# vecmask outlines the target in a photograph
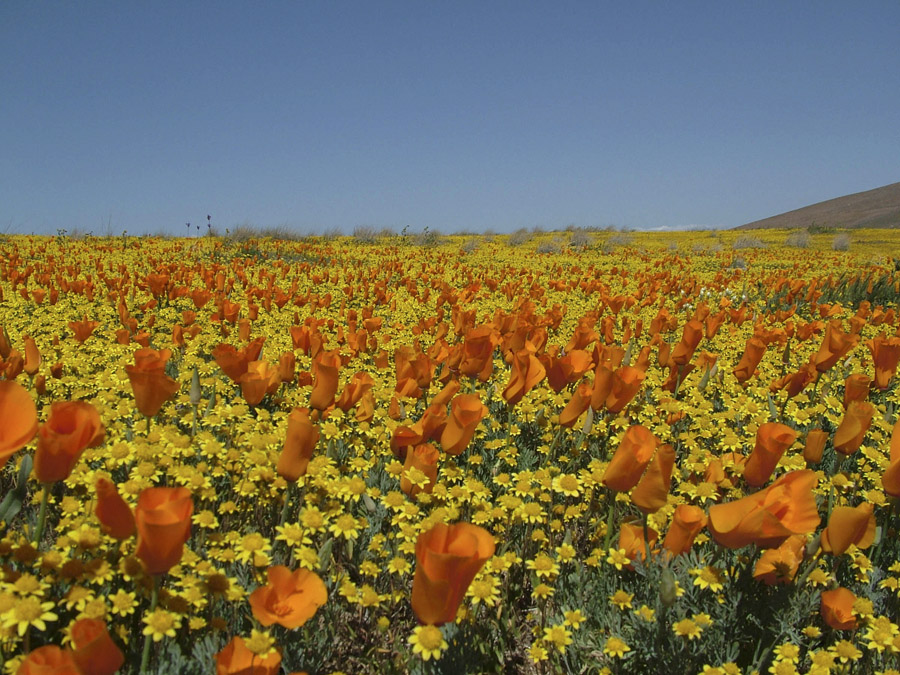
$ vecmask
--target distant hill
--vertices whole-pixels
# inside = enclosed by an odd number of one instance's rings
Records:
[[[850,228],[900,228],[900,182],[882,187],[832,199],[739,226],[733,229],[763,229],[778,228],[782,229],[807,228],[813,225],[825,227]]]

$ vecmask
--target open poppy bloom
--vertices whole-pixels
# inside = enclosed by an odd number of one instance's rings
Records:
[[[275,675],[281,672],[281,663],[282,659],[280,651],[273,651],[263,658],[250,650],[241,636],[234,636],[228,644],[219,652],[215,655],[216,667],[216,675]]]
[[[787,473],[767,488],[738,500],[710,507],[708,527],[715,541],[725,547],[735,549],[754,543],[765,548],[776,547],[792,534],[808,534],[814,532],[820,520],[813,490],[818,481],[816,473],[806,469]]]
[[[754,578],[768,585],[787,584],[793,580],[803,559],[804,550],[806,545],[806,535],[791,535],[779,547],[765,550],[756,563],[753,574]]]
[[[194,508],[190,491],[186,488],[153,487],[144,489],[140,494],[134,513],[138,539],[136,555],[144,564],[147,573],[151,575],[163,574],[180,561],[183,553],[183,546],[190,536],[191,518]]]
[[[784,424],[769,422],[761,425],[757,430],[755,446],[746,462],[744,473],[744,478],[749,485],[756,487],[764,485],[770,478],[776,466],[786,450],[797,440],[798,432]]]
[[[451,455],[460,455],[468,446],[472,439],[479,424],[488,411],[487,407],[483,404],[477,394],[460,394],[453,399],[450,405],[450,412],[440,437],[440,442],[444,451]]]
[[[131,508],[118,492],[114,483],[105,477],[99,477],[96,482],[97,503],[95,509],[95,514],[100,522],[102,528],[105,533],[119,540],[124,540],[132,536],[136,530],[134,515]]]
[[[38,420],[36,406],[31,396],[23,386],[13,381],[5,380],[0,382],[0,468],[16,452],[30,442],[38,430]]]
[[[826,528],[822,531],[820,543],[823,551],[835,555],[841,555],[847,551],[852,544],[863,550],[869,547],[874,541],[876,530],[876,524],[872,504],[864,502],[855,507],[843,506],[836,506],[832,511]]]
[[[68,478],[81,455],[87,447],[95,447],[101,443],[105,436],[105,431],[98,412],[94,406],[84,401],[62,401],[51,404],[49,418],[38,430],[37,447],[34,458],[34,472],[38,480],[43,483],[53,483]]]
[[[102,620],[93,618],[83,618],[78,620],[72,625],[70,633],[73,649],[73,658],[82,672],[94,675],[114,675],[124,664],[125,658],[123,653],[111,638],[105,624]]]
[[[419,535],[416,544],[416,566],[411,597],[412,609],[420,623],[438,625],[454,621],[459,606],[469,585],[487,560],[494,554],[496,544],[493,537],[486,529],[462,521],[451,525],[440,523]]]
[[[327,590],[321,578],[313,572],[302,568],[292,572],[285,566],[278,565],[267,568],[268,583],[251,592],[248,600],[255,618],[265,627],[277,624],[288,629],[295,629],[306,623],[327,600]]]
[[[159,411],[164,403],[174,396],[180,388],[180,384],[165,374],[166,363],[171,355],[171,351],[167,349],[157,351],[149,348],[140,348],[134,354],[135,364],[125,366],[134,394],[137,408],[145,417],[154,417]]]
[[[276,468],[277,473],[286,480],[295,482],[302,476],[306,474],[307,468],[320,436],[319,427],[310,420],[308,408],[295,408],[288,417],[287,431],[283,448],[278,460]]]

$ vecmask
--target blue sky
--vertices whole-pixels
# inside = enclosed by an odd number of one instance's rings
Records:
[[[0,231],[54,233],[60,229],[185,233],[185,222],[205,223],[208,213],[220,229],[246,222],[261,226],[286,225],[304,233],[356,226],[506,232],[519,227],[614,226],[635,228],[733,226],[822,200],[900,181],[899,2],[873,2],[531,2],[30,2],[7,0],[0,10]]]

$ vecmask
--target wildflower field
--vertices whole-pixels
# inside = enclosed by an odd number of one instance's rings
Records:
[[[189,239],[6,236],[0,240],[0,654],[5,673],[708,673],[899,673],[900,669],[900,380],[899,235],[895,230],[854,231],[849,245],[833,246],[831,233],[791,240],[785,232],[762,232],[752,246],[733,232],[512,236]]]

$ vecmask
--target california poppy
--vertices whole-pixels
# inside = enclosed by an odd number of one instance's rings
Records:
[[[571,396],[569,401],[559,415],[559,424],[564,427],[571,428],[582,414],[590,407],[592,394],[592,384],[583,382],[577,385]]]
[[[666,444],[659,447],[643,476],[630,495],[632,503],[640,509],[644,514],[655,513],[666,504],[669,492],[674,464],[675,456],[674,447],[670,444]]]
[[[25,353],[24,370],[29,376],[33,377],[37,373],[42,361],[41,355],[33,338],[29,336],[25,336],[23,340],[25,348],[24,355]]]
[[[339,353],[335,352],[322,352],[313,362],[313,388],[310,395],[309,404],[311,408],[323,411],[333,404],[338,385],[338,371],[341,364]]]
[[[346,384],[338,399],[334,402],[336,406],[345,412],[349,411],[352,407],[356,406],[366,393],[371,390],[375,383],[375,381],[369,373],[361,371],[354,374],[350,381]]]
[[[741,359],[733,371],[739,383],[743,385],[753,376],[766,351],[766,346],[758,337],[751,337],[747,341],[743,355]]]
[[[493,354],[496,347],[499,343],[499,337],[495,329],[488,325],[483,325],[466,332],[459,365],[459,372],[464,375],[476,377],[484,383],[490,377],[493,367]]]
[[[875,372],[874,386],[882,391],[886,390],[900,363],[900,336],[886,338],[883,334],[865,344],[869,349],[871,354]]]
[[[99,326],[99,322],[92,320],[88,320],[86,314],[82,320],[67,323],[69,327],[72,330],[74,339],[80,343],[84,343],[93,333],[95,329]]]
[[[181,560],[184,544],[190,536],[191,518],[194,508],[190,491],[186,488],[153,487],[145,489],[140,493],[134,513],[138,539],[136,555],[143,562],[148,575],[164,574]]]
[[[134,352],[135,364],[125,366],[134,394],[137,408],[146,417],[154,417],[159,411],[164,403],[174,396],[180,387],[179,383],[166,375],[165,370],[167,360],[171,355],[171,351],[167,349],[157,351],[149,348],[141,348]]]
[[[812,429],[807,434],[804,446],[804,459],[809,463],[817,463],[821,461],[829,434],[821,429]]]
[[[709,511],[709,529],[715,541],[725,547],[735,549],[754,543],[762,547],[769,548],[780,545],[791,534],[806,534],[814,532],[820,521],[813,489],[819,481],[816,473],[810,470],[800,470],[787,473],[766,488],[736,501],[713,505]]]
[[[268,567],[267,573],[268,583],[252,592],[248,599],[254,617],[265,627],[277,624],[288,629],[295,629],[306,623],[327,600],[327,590],[321,578],[316,574],[306,569],[300,569],[293,571],[282,565]]]
[[[613,490],[620,492],[626,492],[634,487],[638,483],[651,460],[659,444],[658,440],[647,428],[640,425],[633,425],[626,431],[618,448],[606,469],[602,480],[603,484]]]
[[[874,541],[876,530],[876,524],[872,504],[864,502],[855,507],[845,506],[836,506],[832,511],[827,525],[821,534],[820,544],[823,551],[835,555],[841,555],[847,551],[852,544],[863,550],[869,547]]]
[[[858,450],[868,430],[875,413],[875,407],[867,401],[853,401],[848,406],[841,422],[834,434],[833,443],[835,450],[845,455],[850,455]]]
[[[421,492],[428,494],[432,492],[437,477],[439,452],[432,444],[420,444],[406,452],[400,484],[401,490],[410,497],[414,497]],[[423,486],[415,484],[411,481],[407,474],[411,469],[415,469],[423,473],[427,479],[427,483]]]
[[[845,410],[852,401],[865,401],[868,396],[870,387],[872,380],[864,374],[860,373],[856,373],[847,377],[845,381],[845,387],[843,403]]]
[[[703,326],[698,320],[690,320],[685,324],[680,342],[673,347],[670,354],[670,359],[676,364],[680,366],[686,365],[691,359],[696,349],[703,337]]]
[[[34,457],[34,474],[41,483],[53,483],[68,478],[85,448],[98,446],[105,438],[105,430],[95,406],[83,401],[61,401],[52,403],[47,421],[39,428],[37,438],[37,447]]]
[[[791,535],[780,546],[763,551],[754,568],[753,577],[767,585],[788,584],[793,580],[803,559],[804,552],[806,545],[806,535]]]
[[[664,548],[674,555],[681,555],[688,552],[692,546],[695,538],[706,525],[707,519],[705,512],[697,506],[683,504],[676,507],[673,514],[673,518],[662,544]]]
[[[16,671],[16,675],[84,675],[76,663],[71,650],[65,650],[55,645],[47,645],[37,648],[27,654]]]
[[[238,378],[242,396],[249,406],[254,407],[258,405],[267,393],[274,393],[281,383],[279,368],[264,361],[252,361],[248,363],[247,371]]]
[[[643,522],[635,520],[627,520],[621,523],[618,544],[618,548],[624,550],[627,557],[631,560],[642,559],[646,559],[648,542],[645,538]],[[656,546],[658,539],[658,532],[654,529],[648,526],[647,533],[649,537],[649,547],[652,553]],[[633,566],[629,565],[629,569],[633,569]]]
[[[758,487],[766,483],[786,450],[797,440],[798,432],[784,424],[769,422],[761,425],[757,430],[755,446],[746,463],[743,476],[749,485]]]
[[[305,474],[320,435],[319,427],[310,420],[308,408],[295,408],[288,417],[288,422],[285,440],[276,468],[279,475],[289,481],[295,482]]]
[[[487,408],[481,401],[478,394],[462,394],[455,396],[450,405],[450,413],[440,437],[440,443],[445,452],[452,455],[459,455],[466,449],[471,441],[480,422],[488,412]]]
[[[854,593],[845,587],[839,587],[832,590],[823,591],[821,595],[820,614],[827,625],[835,630],[854,630],[858,624],[853,612],[853,606],[857,599]]]
[[[892,497],[900,498],[900,420],[894,424],[890,443],[889,458],[888,466],[882,477],[882,485],[885,493]]]
[[[493,537],[486,529],[462,521],[451,525],[438,523],[418,536],[416,544],[416,564],[411,597],[412,609],[420,623],[437,625],[454,621],[459,606],[469,585],[487,560],[494,554],[496,544]]]
[[[112,639],[103,620],[92,618],[83,618],[76,621],[71,628],[70,633],[73,649],[73,658],[82,672],[94,675],[114,675],[124,664],[125,658],[123,653]]]
[[[543,365],[535,355],[535,350],[529,343],[523,348],[517,351],[513,356],[510,378],[502,393],[503,397],[509,406],[515,406],[524,396],[530,390],[545,377],[546,371]]]
[[[840,320],[828,322],[823,340],[818,351],[813,357],[813,362],[817,370],[822,373],[828,370],[847,355],[857,344],[859,340],[859,335],[843,332]]]
[[[258,361],[266,337],[260,336],[239,350],[233,346],[226,343],[220,343],[212,350],[212,355],[216,362],[225,374],[233,381],[238,382],[239,378],[247,371],[249,362]]]
[[[102,476],[97,479],[95,486],[97,497],[95,513],[105,533],[119,540],[127,539],[134,534],[136,529],[134,515],[131,508],[118,492],[114,483],[108,479]]]
[[[275,675],[281,672],[281,654],[278,650],[270,652],[265,657],[261,657],[247,647],[242,637],[234,636],[228,644],[215,655],[216,665],[216,675]]]
[[[37,410],[33,399],[24,387],[13,381],[0,381],[0,468],[16,452],[30,442],[37,432],[38,428]]]

